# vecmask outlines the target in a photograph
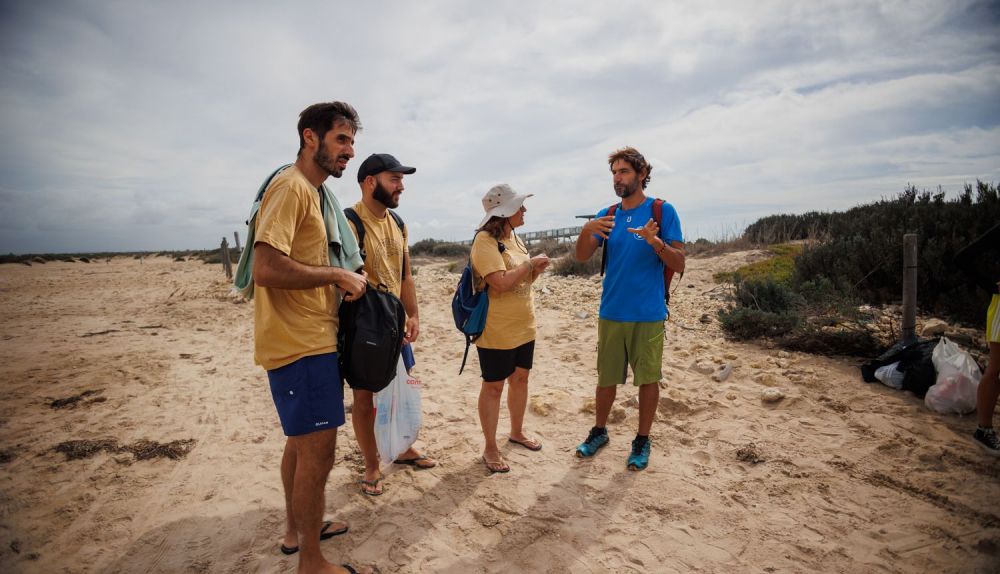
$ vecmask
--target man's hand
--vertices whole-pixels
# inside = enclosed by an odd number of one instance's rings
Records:
[[[533,256],[530,261],[532,267],[532,271],[537,275],[542,273],[550,264],[550,260],[548,256],[544,254]]]
[[[414,342],[417,340],[419,333],[419,321],[418,317],[408,317],[405,324],[404,329],[403,345]]]
[[[639,234],[645,241],[651,245],[653,244],[659,232],[659,227],[654,219],[651,217],[643,227],[627,228],[627,232]]]
[[[607,215],[600,218],[596,218],[589,221],[583,226],[583,230],[589,234],[594,234],[606,240],[614,226],[614,216]]]
[[[367,285],[367,278],[365,272],[356,273],[341,269],[334,283],[338,288],[344,291],[344,301],[351,302],[358,300],[365,292]]]

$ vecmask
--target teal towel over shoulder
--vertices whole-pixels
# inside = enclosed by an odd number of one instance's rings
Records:
[[[330,265],[354,271],[363,267],[363,262],[357,242],[337,198],[324,184],[319,190],[328,243]],[[256,221],[263,197],[274,177],[292,165],[288,164],[277,169],[268,176],[258,190],[247,221],[246,246],[241,254],[234,277],[233,291],[242,295],[247,299],[253,299],[254,285],[252,276]]]

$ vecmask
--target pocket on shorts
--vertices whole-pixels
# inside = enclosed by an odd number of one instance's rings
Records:
[[[308,397],[308,426],[313,430],[338,427],[343,423],[343,409],[342,390],[336,354],[317,356],[309,371],[304,384],[306,393]]]
[[[306,373],[302,365],[298,362],[277,369],[269,379],[273,401],[286,434],[296,434],[301,424],[303,405],[308,403],[308,392],[304,384]]]

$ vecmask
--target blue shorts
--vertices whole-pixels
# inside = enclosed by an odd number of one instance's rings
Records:
[[[304,357],[284,366],[267,371],[272,395],[285,436],[297,436],[338,427],[344,424],[345,418],[342,383],[340,377],[337,352]]]

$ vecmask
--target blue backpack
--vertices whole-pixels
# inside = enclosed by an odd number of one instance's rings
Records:
[[[488,285],[481,291],[475,291],[475,281],[470,256],[469,260],[463,271],[452,300],[452,311],[456,327],[464,334],[466,341],[466,346],[459,374],[463,372],[471,344],[481,336],[485,328],[489,302],[487,293]]]

